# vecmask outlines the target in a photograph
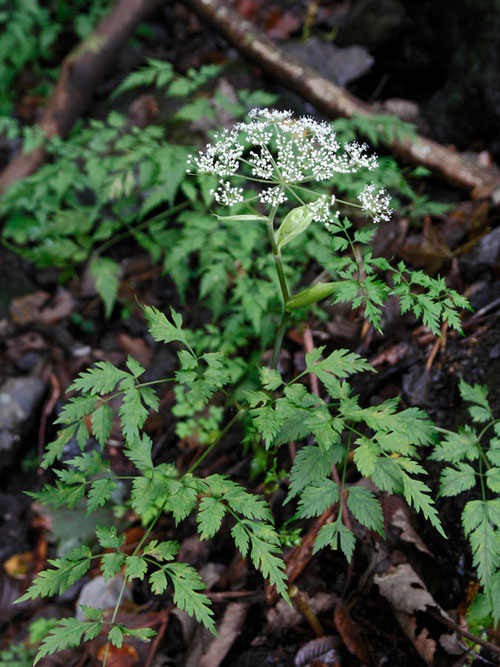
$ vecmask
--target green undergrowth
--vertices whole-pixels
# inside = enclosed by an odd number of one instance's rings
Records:
[[[82,605],[83,620],[72,617],[61,619],[43,640],[36,658],[106,635],[106,663],[110,645],[121,647],[131,636],[147,641],[155,634],[150,628],[129,628],[120,621],[120,606],[126,586],[140,580],[155,595],[187,612],[216,635],[216,618],[201,576],[193,566],[178,559],[180,544],[176,536],[180,522],[192,520],[201,540],[218,540],[227,528],[235,549],[260,572],[265,583],[289,602],[283,547],[300,541],[300,531],[307,521],[332,508],[334,520],[320,529],[313,549],[336,548],[351,562],[356,549],[355,524],[385,537],[380,493],[398,494],[445,538],[427,479],[425,457],[428,453],[450,464],[444,471],[442,493],[463,493],[473,479],[464,459],[478,460],[475,472],[483,493],[480,507],[464,508],[464,524],[483,591],[480,603],[483,617],[498,622],[499,610],[491,599],[498,582],[498,527],[496,491],[495,437],[484,456],[468,448],[452,456],[453,435],[438,443],[439,431],[422,409],[405,407],[395,398],[374,406],[363,405],[350,387],[351,375],[375,372],[358,353],[322,346],[306,354],[304,370],[284,372],[280,362],[286,332],[304,325],[312,311],[319,321],[326,318],[324,302],[346,303],[380,332],[384,303],[397,295],[402,313],[410,313],[438,336],[443,324],[461,332],[460,315],[469,303],[442,279],[374,255],[371,244],[377,226],[364,220],[389,221],[393,209],[410,216],[440,213],[443,207],[416,194],[410,182],[424,175],[420,169],[403,174],[393,158],[376,159],[353,139],[361,133],[375,141],[385,133],[414,131],[399,121],[356,119],[329,124],[279,111],[251,111],[250,122],[238,123],[250,108],[274,104],[275,98],[264,91],[239,91],[231,102],[214,88],[221,68],[210,67],[180,75],[167,63],[152,60],[122,83],[115,95],[153,88],[176,104],[162,124],[139,128],[117,113],[79,125],[66,141],[53,140],[46,145],[49,161],[35,174],[12,186],[0,204],[4,243],[37,266],[58,267],[62,282],[87,263],[108,317],[120,300],[121,242],[133,240],[174,281],[180,304],[203,308],[210,321],[194,331],[172,307],[165,313],[150,305],[141,306],[149,334],[157,346],[170,345],[178,360],[172,378],[143,382],[144,367],[130,356],[122,369],[104,360],[79,375],[68,389],[69,397],[57,418],[58,436],[46,449],[42,466],[48,477],[43,490],[30,494],[41,504],[75,510],[83,505],[91,516],[106,508],[143,525],[144,534],[131,553],[117,524],[98,524],[94,537],[51,560],[20,599],[24,601],[61,594],[98,565],[105,579],[121,578],[122,590],[112,611]],[[186,469],[156,459],[147,418],[159,409],[164,383],[172,388],[177,439],[193,438],[199,457]],[[203,474],[206,457],[229,440],[238,448],[234,456],[251,458],[248,484],[225,473]],[[293,519],[282,523],[283,507],[271,509],[272,490],[281,487]],[[118,431],[123,467],[112,464],[108,444]],[[215,117],[222,108],[237,124],[215,134]],[[278,465],[280,448],[293,442],[298,453],[290,464]],[[487,409],[480,390],[466,391],[464,397]],[[171,143],[165,138],[186,127],[187,142]],[[199,151],[200,120],[211,143]],[[321,382],[319,395],[309,391],[311,374]],[[23,136],[22,130],[9,119],[3,130]],[[252,491],[256,478],[264,483],[265,497]],[[491,416],[475,411],[472,420],[489,422]],[[68,459],[69,444],[76,442],[80,452]],[[486,432],[474,433],[476,451]],[[489,535],[484,549],[478,531]],[[270,365],[262,362],[265,351],[271,354]],[[357,482],[370,479],[370,488]]]
[[[87,263],[108,317],[117,301],[121,276],[119,243],[131,239],[150,254],[153,263],[160,264],[176,283],[181,299],[194,278],[198,283],[200,298],[206,301],[215,319],[219,318],[229,301],[229,311],[223,314],[231,316],[232,300],[225,292],[229,290],[236,300],[244,305],[244,326],[257,330],[266,313],[273,309],[268,277],[270,268],[257,250],[266,239],[259,228],[242,230],[212,217],[207,211],[218,212],[210,191],[217,181],[212,177],[186,174],[186,159],[194,145],[168,141],[170,135],[187,137],[191,142],[197,138],[196,122],[214,124],[219,110],[237,120],[251,108],[273,104],[277,97],[264,91],[237,90],[236,100],[230,100],[214,86],[224,70],[218,66],[206,66],[182,75],[176,73],[168,62],[150,60],[145,66],[125,79],[115,92],[116,98],[133,91],[156,89],[175,105],[166,119],[143,128],[131,124],[125,116],[113,111],[103,120],[91,120],[76,127],[66,141],[56,138],[45,144],[49,160],[35,174],[12,185],[0,201],[0,215],[4,220],[2,235],[3,243],[38,267],[58,267],[61,282],[72,278],[79,265]],[[379,168],[375,173],[360,174],[357,183],[347,174],[338,174],[335,181],[320,184],[325,193],[333,187],[340,193],[352,198],[359,186],[373,181],[391,191],[394,208],[417,219],[423,215],[441,213],[445,206],[416,193],[411,185],[428,173],[420,168],[403,172],[392,157],[380,158]],[[375,117],[372,121],[364,119],[339,120],[334,123],[341,143],[351,141],[358,135],[381,140],[389,131],[409,133],[412,127],[396,118]],[[296,256],[303,258],[302,267],[315,258],[331,273],[330,256],[322,229],[310,229],[305,254],[296,246]],[[0,131],[12,138],[19,136],[24,142],[24,151],[28,152],[43,142],[43,136],[33,127],[21,128],[14,118],[0,118]],[[297,263],[291,263],[288,268],[290,282],[295,283],[301,279],[302,270],[290,274]],[[250,299],[248,295],[256,290],[259,299]],[[190,133],[178,130],[184,127],[193,127]],[[214,284],[222,285],[223,289],[212,290]],[[198,264],[193,272],[193,258]]]
[[[367,171],[376,173],[377,161],[358,144],[340,145],[330,125],[309,119],[294,119],[289,112],[252,111],[251,120],[214,136],[213,143],[189,158],[189,172],[176,186],[189,203],[169,226],[143,232],[155,240],[155,251],[184,298],[195,276],[202,301],[215,318],[204,330],[190,330],[173,308],[166,314],[151,305],[142,306],[149,333],[156,345],[169,345],[179,360],[173,377],[143,382],[144,366],[129,356],[123,369],[103,360],[79,375],[68,389],[70,397],[57,418],[58,436],[47,448],[41,466],[54,476],[33,498],[48,507],[76,509],[84,504],[90,516],[109,506],[119,515],[141,523],[145,532],[133,551],[127,550],[119,526],[98,524],[94,538],[49,561],[20,600],[26,601],[62,593],[98,565],[106,581],[118,576],[123,584],[115,606],[111,611],[82,605],[84,619],[62,618],[43,640],[36,659],[103,635],[107,636],[105,665],[111,644],[119,648],[131,636],[147,641],[155,634],[150,628],[129,628],[120,621],[119,611],[125,586],[139,580],[217,634],[215,615],[202,578],[193,566],[178,559],[180,544],[175,538],[180,523],[191,519],[201,540],[219,540],[221,530],[262,575],[265,584],[289,602],[283,547],[299,542],[304,523],[332,509],[334,519],[319,530],[313,550],[338,549],[349,562],[356,552],[356,523],[385,538],[381,493],[400,494],[444,539],[445,535],[427,480],[424,453],[455,464],[444,471],[441,493],[461,493],[479,478],[484,492],[481,508],[465,506],[464,521],[483,593],[477,604],[497,622],[499,610],[491,600],[498,578],[498,522],[495,501],[487,495],[497,487],[495,438],[483,458],[478,446],[485,432],[474,435],[475,444],[453,456],[450,452],[464,437],[449,434],[438,444],[439,430],[421,409],[404,407],[396,397],[374,406],[364,406],[349,386],[352,375],[375,372],[367,361],[353,351],[322,346],[306,353],[304,370],[286,374],[279,368],[285,332],[327,299],[356,308],[379,331],[385,301],[396,294],[402,313],[409,311],[437,335],[444,323],[460,332],[460,311],[469,305],[465,298],[448,288],[445,281],[374,256],[370,244],[376,226],[356,228],[344,211],[361,211],[377,220],[390,218],[390,195],[365,177]],[[163,382],[173,388],[177,438],[194,438],[199,455],[187,469],[156,460],[147,419],[159,409]],[[242,455],[252,458],[250,481],[246,485],[221,471],[204,475],[204,460],[229,439]],[[338,169],[340,181],[349,171],[361,203],[332,197],[327,185]],[[471,419],[489,424],[490,416],[483,391],[462,384],[463,397],[476,403]],[[118,472],[109,457],[109,437],[119,429],[124,463]],[[271,511],[272,491],[281,486],[286,493],[283,504],[292,507],[292,518],[283,523],[281,506]],[[278,466],[279,448],[293,443],[298,451],[292,463]],[[252,479],[264,481],[265,497],[252,491]],[[320,380],[319,395],[309,390],[312,373]],[[272,346],[271,364],[262,364],[261,351]],[[81,453],[68,459],[68,445],[76,441]],[[462,457],[477,460],[479,468],[472,474]],[[489,533],[484,545],[478,534]],[[213,216],[206,210],[215,201]],[[148,240],[135,239],[147,248]]]
[[[87,2],[83,0],[60,1],[47,4],[38,0],[0,0],[0,114],[8,114],[14,106],[16,89],[20,77],[25,79],[20,86],[22,91],[28,81],[38,81],[23,91],[31,95],[46,96],[55,82],[59,68],[53,65],[59,62],[58,40],[66,38],[70,44],[76,39],[83,39],[90,33],[98,20],[104,16],[111,4],[108,0]],[[72,40],[67,39],[72,34]]]
[[[479,634],[483,629],[498,623],[500,614],[500,419],[493,415],[488,399],[488,388],[477,384],[471,385],[461,379],[459,387],[461,397],[467,404],[470,423],[453,431],[438,429],[443,435],[442,441],[429,457],[444,464],[440,480],[440,496],[470,498],[463,505],[461,516],[463,530],[471,549],[474,567],[482,587],[480,594],[476,595],[468,612],[469,623]]]

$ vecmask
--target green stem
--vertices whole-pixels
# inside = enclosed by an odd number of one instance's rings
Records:
[[[274,256],[275,264],[279,280],[285,307],[290,298],[282,263],[281,254],[275,254]]]
[[[207,447],[203,453],[200,456],[193,464],[184,474],[181,479],[187,475],[192,473],[198,466],[212,451],[215,447],[222,439],[232,427],[236,423],[240,420],[247,411],[247,409],[241,408],[228,423],[211,445]]]
[[[286,311],[284,311],[279,325],[274,344],[272,357],[271,364],[272,369],[276,370],[278,366],[280,353],[285,332],[287,328],[290,317],[290,314]]]
[[[290,298],[290,294],[288,288],[282,262],[281,254],[277,246],[274,234],[274,220],[278,207],[276,206],[271,211],[269,215],[267,226],[268,235],[274,259],[279,282],[283,300],[283,312],[276,336],[272,355],[271,368],[275,369],[277,368],[283,339],[290,317],[289,313],[286,310],[286,306]]]

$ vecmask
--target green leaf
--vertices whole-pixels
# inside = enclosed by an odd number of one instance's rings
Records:
[[[97,621],[101,621],[104,613],[102,609],[98,609],[81,604],[79,605],[86,620]]]
[[[69,486],[58,482],[53,486],[46,484],[41,492],[30,492],[29,495],[42,504],[55,507],[59,507],[64,505],[71,509],[76,506],[78,502],[82,499],[85,493],[85,483],[83,480],[82,483]]]
[[[150,437],[143,433],[140,437],[135,438],[131,444],[124,449],[124,453],[136,466],[141,471],[151,470],[153,468],[152,455],[152,441]]]
[[[327,371],[338,378],[344,378],[354,373],[365,371],[373,371],[372,366],[356,353],[352,353],[345,349],[335,349],[328,357],[312,366],[307,367],[306,372],[317,374],[321,380],[322,375],[318,371]]]
[[[384,520],[381,506],[374,494],[370,490],[360,486],[350,486],[348,489],[347,506],[358,522],[369,529],[377,532],[384,537]]]
[[[265,367],[261,367],[259,371],[261,382],[265,390],[273,391],[283,384],[283,381],[279,372],[279,371]]]
[[[314,554],[322,548],[329,546],[336,551],[340,545],[340,548],[344,554],[348,562],[351,561],[356,541],[354,533],[343,524],[340,517],[336,522],[323,526],[320,530],[314,544],[313,554]]]
[[[174,602],[181,610],[185,611],[191,616],[195,616],[198,621],[202,623],[212,634],[217,635],[213,618],[213,612],[209,598],[204,594],[197,592],[201,589],[205,589],[206,586],[195,569],[186,563],[172,563],[164,567],[172,581],[174,588]]]
[[[117,552],[110,552],[102,555],[101,560],[101,568],[104,579],[107,581],[119,573],[125,561],[125,555],[121,553]]]
[[[42,643],[37,653],[34,664],[36,665],[42,658],[55,652],[68,648],[73,648],[79,645],[84,634],[88,637],[95,637],[100,631],[102,624],[99,622],[94,622],[82,621],[75,618],[64,618],[59,620],[57,624],[42,641]]]
[[[134,387],[126,390],[123,394],[122,402],[119,408],[120,421],[124,437],[129,448],[133,448],[135,442],[139,437],[139,430],[144,424],[149,414],[149,409],[143,404],[140,390]]]
[[[55,422],[59,424],[69,424],[74,421],[79,420],[91,414],[93,411],[97,402],[96,398],[89,396],[77,396],[66,402]],[[76,388],[73,383],[69,388],[68,391],[72,391]]]
[[[244,559],[246,557],[250,543],[249,535],[243,523],[237,523],[231,528],[231,533],[236,546]]]
[[[491,410],[488,401],[488,390],[486,386],[482,386],[477,384],[471,385],[461,379],[459,385],[459,390],[462,397],[465,401],[469,401],[475,405],[469,407],[469,411],[472,417],[473,421],[482,423],[491,420],[492,418]]]
[[[160,561],[169,561],[174,559],[180,548],[179,543],[174,541],[166,541],[158,542],[157,540],[153,540],[144,548],[144,555],[150,555]]]
[[[115,549],[119,549],[123,542],[126,536],[122,535],[118,536],[117,531],[115,526],[111,526],[109,527],[98,524],[96,524],[96,528],[95,530],[98,541],[101,547],[105,549],[108,548]]]
[[[110,478],[101,478],[103,479],[94,480],[91,484],[88,494],[87,512],[88,514],[95,511],[99,507],[104,505],[111,497],[114,491],[118,488],[116,482]]]
[[[309,445],[301,448],[296,454],[290,476],[291,481],[287,498],[285,502],[288,502],[313,483],[327,477],[330,473],[335,459],[335,453],[333,449],[324,450],[316,446]]]
[[[134,377],[134,378],[138,379],[145,371],[139,362],[129,355],[128,355],[126,363],[127,367]]]
[[[171,315],[174,324],[169,322],[165,315],[153,306],[146,306],[143,308],[147,320],[150,333],[156,342],[160,342],[169,343],[175,341],[182,342],[186,347],[190,348],[185,333],[181,328],[182,322],[181,316],[171,307]]]
[[[142,641],[149,642],[151,637],[156,636],[157,632],[150,628],[126,628],[122,627],[124,634],[128,636],[136,637]]]
[[[413,505],[416,510],[421,512],[430,522],[442,536],[447,538],[444,532],[435,507],[432,500],[429,496],[430,490],[424,483],[419,480],[412,478],[404,472],[402,472],[403,490],[404,496],[409,505]]]
[[[155,501],[158,497],[158,489],[156,485],[156,481],[143,477],[135,477],[132,483],[131,500],[132,509],[140,516],[144,515],[154,504]]]
[[[95,476],[105,472],[110,472],[110,465],[109,461],[103,460],[101,454],[95,450],[91,452],[84,452],[78,456],[66,461],[67,464],[73,466],[78,470],[85,474],[87,478]]]
[[[328,478],[311,483],[301,493],[298,510],[298,515],[302,518],[308,518],[314,516],[318,516],[331,506],[339,501],[339,492],[338,485],[332,480]]]
[[[187,350],[180,350],[177,352],[181,368],[187,370],[192,370],[198,366],[198,361],[197,357]]]
[[[309,352],[306,352],[305,356],[306,368],[311,369],[320,359],[325,348],[325,346],[321,346],[319,347],[313,348],[313,350]]]
[[[473,563],[477,570],[479,577],[487,592],[491,589],[492,581],[496,571],[500,566],[499,530],[500,522],[500,499],[496,499],[488,501],[477,500],[466,503],[462,515],[462,524],[470,542],[473,555]],[[497,530],[493,529],[496,524]]]
[[[262,436],[267,446],[271,446],[282,425],[284,420],[282,416],[275,410],[274,411],[272,404],[257,408],[253,408],[250,412],[252,416],[253,422],[258,431]]]
[[[454,467],[448,467],[443,470],[440,481],[440,490],[439,494],[442,496],[455,496],[475,486],[476,478],[476,474],[474,468],[468,464],[464,463],[459,463]]]
[[[69,387],[68,391],[79,391],[90,394],[94,396],[97,394],[109,394],[115,389],[116,385],[124,379],[130,377],[129,374],[116,368],[110,361],[100,361],[96,363],[94,368],[80,374]],[[82,404],[84,410],[77,416],[85,416],[89,414],[93,411],[96,400],[89,397],[79,397],[76,399],[72,399],[75,409],[78,404]],[[83,405],[84,400],[88,402],[89,407]],[[72,418],[77,418],[75,413]]]
[[[225,505],[217,499],[213,497],[204,497],[200,502],[200,508],[197,515],[198,531],[202,540],[208,539],[214,536],[220,528],[223,517],[227,509]]]
[[[276,591],[289,603],[287,578],[285,571],[285,562],[275,554],[279,549],[278,545],[273,543],[276,539],[279,545],[279,539],[270,525],[264,526],[261,524],[252,523],[254,530],[249,533],[251,548],[250,556],[254,565],[262,574],[267,579],[276,587]],[[266,531],[263,535],[256,535],[257,527]]]
[[[160,174],[158,179],[161,184],[165,200],[172,206],[181,183],[186,178],[186,164],[190,150],[185,146],[170,144],[164,144],[156,151],[155,158],[160,170]]]
[[[234,512],[241,514],[247,518],[258,519],[268,522],[273,520],[268,503],[255,495],[247,492],[239,485],[233,482],[223,494],[223,498]],[[214,476],[211,475],[210,482]]]
[[[105,306],[105,315],[107,319],[110,316],[117,296],[119,285],[119,279],[121,272],[120,266],[112,259],[105,257],[95,257],[90,262],[90,272],[95,282],[96,289],[103,301]]]
[[[101,446],[105,445],[109,437],[111,431],[113,419],[113,411],[106,403],[101,403],[101,405],[93,412],[91,417],[92,429],[94,435]]]
[[[114,625],[110,630],[108,634],[108,638],[112,644],[118,648],[121,648],[123,643],[123,633],[119,625]]]
[[[82,577],[89,569],[91,562],[90,558],[91,554],[88,547],[81,547],[70,552],[63,558],[49,560],[49,564],[54,568],[44,570],[39,573],[25,594],[15,602],[20,602],[38,597],[45,597],[53,595],[57,593],[61,594]]]
[[[477,433],[468,424],[463,428],[459,427],[457,432],[448,432],[445,437],[443,442],[434,449],[429,458],[439,461],[447,461],[453,463],[459,463],[462,459],[475,460],[480,456],[480,445]]]
[[[56,459],[60,459],[64,448],[74,435],[77,427],[77,423],[62,430],[58,431],[57,438],[46,446],[46,451],[44,454],[41,465],[42,469],[46,469],[53,464]]]
[[[500,493],[500,467],[496,467],[488,470],[485,477],[487,486],[495,493]]]
[[[151,589],[154,594],[162,594],[166,589],[168,584],[164,569],[162,568],[152,573],[149,578],[149,582],[151,586]]]
[[[381,453],[380,448],[377,443],[371,438],[362,436],[356,440],[357,446],[353,454],[353,460],[358,470],[361,475],[368,478],[372,476],[374,472],[378,457]]]
[[[131,579],[138,578],[142,581],[147,570],[147,563],[145,559],[139,556],[126,556],[125,559],[126,568],[125,575],[127,579]]]

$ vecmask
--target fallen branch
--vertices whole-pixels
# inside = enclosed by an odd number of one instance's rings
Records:
[[[255,62],[274,78],[309,102],[319,111],[329,117],[350,117],[355,116],[372,117],[371,108],[343,88],[324,78],[313,69],[304,65],[281,49],[255,26],[219,0],[185,0],[186,4],[204,20],[209,23],[243,54]],[[490,197],[496,192],[495,199],[500,196],[500,174],[474,163],[466,161],[460,154],[420,135],[409,138],[395,137],[387,144],[392,151],[407,161],[425,166],[455,185],[467,190],[472,190],[472,197]]]
[[[59,79],[53,94],[42,116],[39,124],[47,140],[56,135],[65,136],[78,118],[89,105],[97,85],[116,63],[116,56],[141,19],[154,5],[154,0],[118,0],[110,12],[103,18],[95,29],[67,56],[63,62]],[[45,150],[42,146],[26,154],[20,153],[14,158],[0,175],[0,193],[4,192],[12,183],[35,172],[43,162],[45,157]]]

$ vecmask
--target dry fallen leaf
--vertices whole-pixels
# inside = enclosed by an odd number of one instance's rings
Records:
[[[22,553],[14,554],[3,563],[3,568],[10,577],[17,579],[24,579],[31,569],[33,561],[33,556],[32,552],[26,552]]]
[[[416,613],[431,610],[437,613],[444,618],[451,620],[447,613],[441,609],[427,589],[424,583],[413,569],[409,563],[405,562],[398,565],[389,567],[385,572],[374,575],[374,582],[378,585],[380,594],[388,600],[401,627],[412,643],[420,656],[427,665],[432,665],[439,644],[448,654],[457,655],[463,655],[464,649],[456,634],[447,632],[443,625],[443,632],[438,640],[431,637],[427,628],[422,626],[420,621],[417,625]]]
[[[227,605],[225,612],[218,628],[219,637],[214,639],[204,654],[199,658],[199,667],[218,667],[228,653],[236,639],[242,630],[250,605],[244,602],[232,602]]]
[[[363,639],[355,623],[350,615],[348,610],[344,604],[340,603],[336,605],[334,612],[334,621],[336,628],[348,650],[364,664],[373,664],[370,648]]]
[[[322,637],[310,641],[303,646],[296,654],[294,662],[294,667],[308,667],[312,662],[317,663],[331,665],[340,665],[340,658],[336,650],[340,643],[338,637],[332,636]]]
[[[44,324],[51,324],[67,318],[72,312],[74,307],[74,302],[73,298],[69,292],[61,287],[53,297],[45,291],[40,291],[17,298],[12,301],[10,305],[10,313],[12,321],[16,324],[21,325],[25,325],[35,321]]]
[[[133,647],[124,643],[120,649],[113,645],[110,645],[106,663],[107,667],[133,667],[139,663],[139,656],[137,650]],[[106,649],[106,645],[102,645],[99,649],[97,655],[97,660],[103,661]]]

